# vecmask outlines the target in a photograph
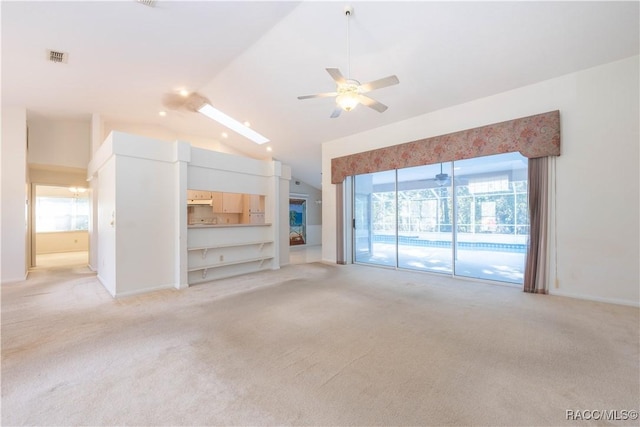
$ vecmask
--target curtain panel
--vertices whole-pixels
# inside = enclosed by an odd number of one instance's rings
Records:
[[[549,157],[528,159],[528,199],[530,227],[524,278],[524,292],[548,294],[547,266],[549,248],[548,235],[549,189]]]
[[[336,184],[343,182],[345,177],[349,176],[451,161],[511,152],[519,152],[528,159],[560,155],[560,123],[559,110],[549,112],[462,131],[354,154],[332,159],[332,168],[331,183]]]

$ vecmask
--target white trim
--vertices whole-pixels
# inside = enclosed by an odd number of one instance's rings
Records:
[[[620,305],[635,307],[640,307],[640,301],[633,301],[616,298],[608,298],[600,297],[589,295],[578,294],[556,290],[551,288],[549,291],[549,295],[572,298],[575,299],[585,300],[604,303]]]
[[[118,294],[113,297],[118,298],[127,297],[152,292],[162,290],[176,290],[176,286],[172,284],[163,285],[154,287],[130,291]]]

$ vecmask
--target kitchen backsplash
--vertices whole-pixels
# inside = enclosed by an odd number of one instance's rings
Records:
[[[190,206],[188,210],[188,225],[199,224],[240,224],[241,214],[237,214],[213,213],[211,206],[202,205],[204,206]]]

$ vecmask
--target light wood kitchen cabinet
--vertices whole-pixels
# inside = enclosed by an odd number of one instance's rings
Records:
[[[191,190],[187,190],[187,199],[192,200],[210,200],[211,198],[211,192],[209,191]]]
[[[244,194],[244,213],[264,213],[264,196],[252,194]]]
[[[218,213],[243,213],[243,195],[238,193],[232,193],[212,192],[213,208],[213,212]]]
[[[263,224],[265,221],[265,197],[261,195],[247,194],[243,194],[243,204],[244,206],[241,223],[246,224]]]

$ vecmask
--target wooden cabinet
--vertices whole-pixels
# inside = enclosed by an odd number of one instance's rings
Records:
[[[261,224],[265,222],[265,197],[261,195],[247,194],[243,194],[243,204],[244,206],[241,223],[246,224]]]
[[[264,196],[251,194],[244,194],[244,212],[249,214],[254,213],[264,213]]]
[[[187,199],[192,200],[210,200],[211,198],[211,192],[209,191],[191,190],[187,190]]]
[[[213,208],[213,212],[218,213],[243,213],[243,195],[238,193],[232,193],[212,192]]]
[[[243,201],[242,194],[234,193],[223,193],[223,211],[226,213],[242,213],[243,209]]]

